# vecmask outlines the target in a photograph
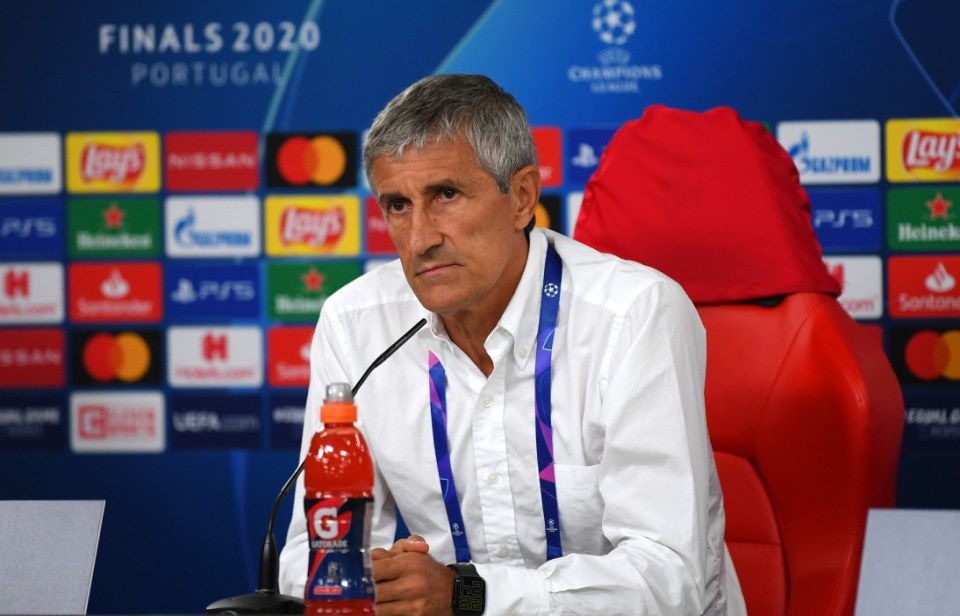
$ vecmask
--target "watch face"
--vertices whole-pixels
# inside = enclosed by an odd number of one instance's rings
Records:
[[[456,597],[454,606],[457,614],[482,614],[484,610],[485,588],[485,581],[481,578],[470,578],[458,577],[455,592]]]

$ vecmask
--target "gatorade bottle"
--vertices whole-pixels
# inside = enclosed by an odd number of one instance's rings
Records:
[[[304,503],[310,547],[307,581],[304,593],[305,607],[304,614],[375,614],[375,597],[369,549],[374,475],[372,463],[365,440],[355,425],[358,413],[348,384],[327,385],[326,398],[321,409],[321,420],[325,428],[314,435],[305,464],[305,496]]]

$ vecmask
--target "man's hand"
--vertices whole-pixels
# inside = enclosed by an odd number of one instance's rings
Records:
[[[422,537],[414,536],[397,541],[389,551],[378,547],[371,552],[374,578],[376,585],[376,609],[378,616],[449,616],[452,612],[452,588],[457,575],[454,571],[437,562],[427,554],[429,547]]]

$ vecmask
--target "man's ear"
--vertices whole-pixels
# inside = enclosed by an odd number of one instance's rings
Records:
[[[515,172],[511,180],[511,188],[515,201],[516,209],[515,228],[524,229],[535,214],[535,209],[540,197],[540,176],[538,167],[534,165],[528,165]]]

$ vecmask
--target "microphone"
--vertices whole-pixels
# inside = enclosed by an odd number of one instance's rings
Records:
[[[279,594],[279,558],[274,532],[275,519],[282,502],[304,469],[305,457],[283,486],[273,505],[261,551],[259,571],[258,589],[253,593],[231,597],[214,602],[206,608],[206,614],[302,614],[304,607],[303,599]],[[428,322],[424,317],[418,322],[374,360],[351,390],[354,397],[371,372],[390,357]]]

